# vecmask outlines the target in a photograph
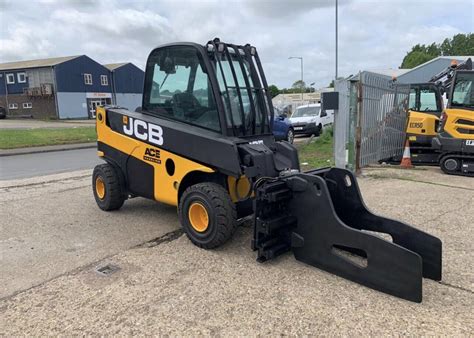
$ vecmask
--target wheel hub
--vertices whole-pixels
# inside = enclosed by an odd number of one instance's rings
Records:
[[[288,137],[287,141],[290,143],[293,143],[294,135],[292,131],[290,129],[288,133]]]
[[[456,159],[454,159],[450,158],[452,159],[447,159],[444,163],[445,168],[450,171],[455,171],[457,169],[458,165],[458,163]]]
[[[95,181],[95,187],[97,196],[102,200],[104,199],[105,195],[105,184],[102,178],[103,177],[97,176],[96,180]]]
[[[209,225],[209,218],[208,213],[206,209],[201,203],[197,202],[193,202],[189,208],[188,212],[188,216],[190,223],[194,230],[198,232],[202,232],[206,231]]]

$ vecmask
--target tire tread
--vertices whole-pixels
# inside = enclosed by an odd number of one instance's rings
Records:
[[[123,187],[121,181],[115,168],[111,165],[107,163],[99,165],[94,168],[93,179],[94,195],[99,206],[102,210],[109,211],[120,209],[124,203],[125,199],[123,191]],[[103,177],[106,188],[106,195],[103,201],[98,200],[98,198],[95,194],[95,183],[96,173],[101,175]]]
[[[217,221],[217,232],[214,238],[209,243],[200,243],[193,240],[192,236],[188,235],[188,236],[195,245],[202,248],[209,249],[215,248],[222,245],[230,239],[234,233],[237,227],[237,213],[235,204],[232,202],[228,193],[221,185],[211,182],[206,182],[204,183],[198,183],[187,188],[184,193],[179,204],[178,213],[180,217],[181,225],[185,221],[183,213],[183,202],[189,195],[197,192],[205,195],[209,198],[214,210],[216,214],[215,217]]]

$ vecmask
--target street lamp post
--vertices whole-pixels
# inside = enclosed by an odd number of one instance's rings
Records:
[[[299,59],[301,63],[301,94],[302,104],[303,102],[303,94],[304,90],[303,85],[304,81],[303,80],[303,57],[300,57],[290,56],[289,59]]]
[[[338,0],[335,0],[335,81],[337,80],[338,76]]]

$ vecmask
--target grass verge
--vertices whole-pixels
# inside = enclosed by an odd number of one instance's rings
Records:
[[[73,128],[58,128],[50,129],[46,128],[36,129],[8,129],[0,131],[0,149],[9,149],[29,147],[52,145],[67,144],[94,142],[97,140],[96,132],[94,127],[77,127]]]
[[[333,141],[333,132],[332,128],[327,128],[319,138],[315,140],[308,144],[305,142],[297,144],[294,144],[298,150],[299,154],[299,158],[301,166],[301,170],[305,171],[307,170],[324,167],[333,166],[334,164]]]

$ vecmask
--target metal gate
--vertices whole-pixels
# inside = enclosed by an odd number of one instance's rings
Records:
[[[335,154],[336,166],[356,170],[373,163],[401,154],[404,146],[409,92],[409,85],[396,84],[390,77],[365,71],[349,79],[336,82],[336,89],[339,93],[339,110],[336,114],[335,121]]]

